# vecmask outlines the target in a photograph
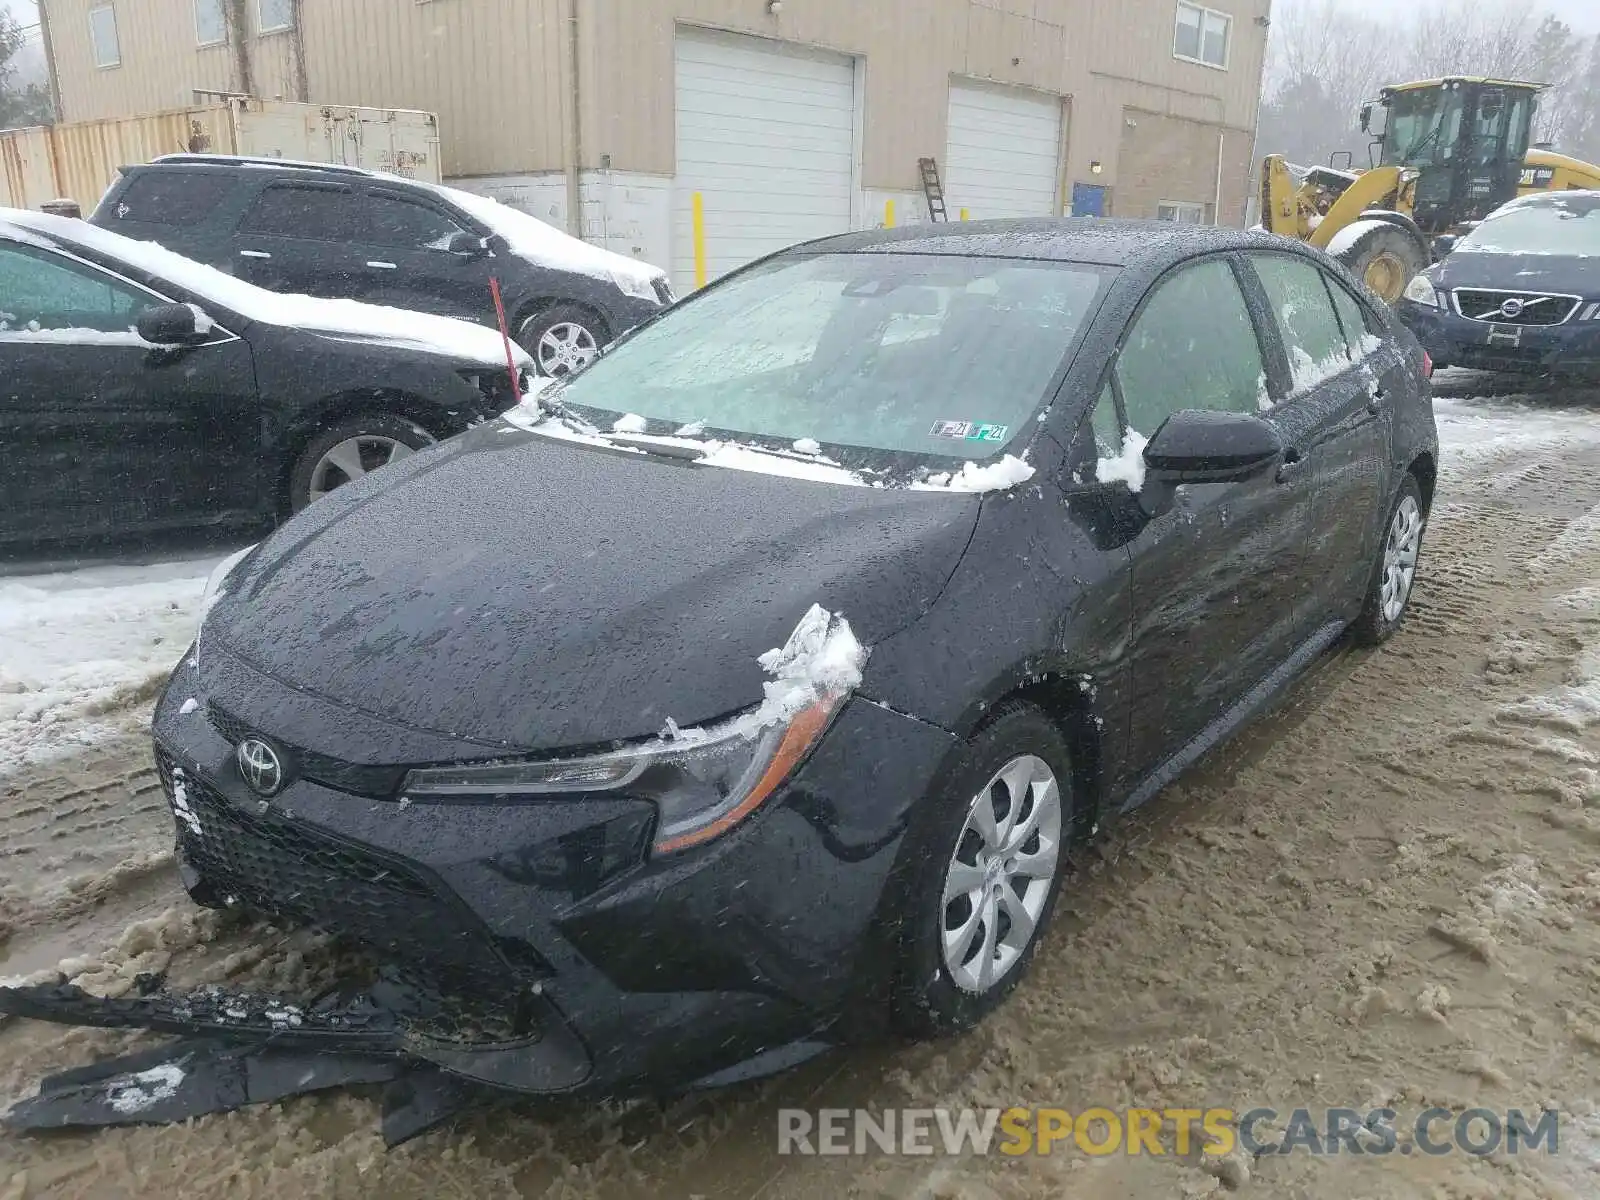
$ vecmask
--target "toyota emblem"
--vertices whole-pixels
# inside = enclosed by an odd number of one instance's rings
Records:
[[[283,763],[277,751],[268,743],[258,738],[251,737],[243,740],[236,746],[236,761],[242,777],[255,792],[264,797],[271,797],[281,791],[286,781]]]
[[[1500,309],[1501,315],[1509,319],[1513,319],[1521,315],[1526,308],[1526,304],[1523,300],[1513,297],[1505,300]]]

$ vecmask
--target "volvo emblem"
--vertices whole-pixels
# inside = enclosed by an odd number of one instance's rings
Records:
[[[1500,311],[1501,315],[1508,319],[1514,319],[1522,314],[1527,306],[1525,301],[1514,297],[1505,300],[1501,306]]]
[[[283,763],[277,751],[268,743],[258,738],[251,737],[243,740],[236,746],[236,761],[242,777],[255,792],[264,797],[272,797],[282,790],[286,781]]]

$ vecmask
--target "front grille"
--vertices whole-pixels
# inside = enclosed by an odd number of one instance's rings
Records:
[[[285,751],[295,774],[337,790],[378,799],[390,798],[396,793],[407,771],[404,766],[372,766],[352,763],[291,745],[269,736],[218,704],[210,701],[207,705],[207,717],[223,739],[234,745],[248,737],[264,738]]]
[[[1563,324],[1572,317],[1582,302],[1578,296],[1462,288],[1454,292],[1457,313],[1469,319],[1494,324],[1528,326],[1554,326]]]
[[[219,900],[235,902],[260,914],[351,938],[403,969],[409,967],[434,982],[441,993],[471,997],[475,1007],[509,1005],[530,980],[550,972],[530,951],[520,955],[517,969],[500,953],[488,930],[444,888],[405,863],[304,827],[270,810],[255,816],[233,805],[191,771],[184,771],[184,805],[174,804],[179,845],[185,859]],[[157,750],[157,765],[170,802],[174,796],[176,764],[165,750]]]

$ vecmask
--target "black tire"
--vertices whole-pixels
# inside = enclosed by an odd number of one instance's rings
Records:
[[[911,865],[900,920],[893,1019],[901,1033],[920,1038],[941,1036],[971,1029],[1008,997],[1026,973],[1035,950],[1046,931],[1067,866],[1073,804],[1069,750],[1061,731],[1043,712],[1029,705],[1016,704],[1000,710],[996,718],[961,747],[943,777],[935,784],[909,834],[903,860]],[[959,923],[961,911],[944,905],[945,881],[959,847],[965,844],[967,818],[980,791],[1006,765],[1024,755],[1043,760],[1057,781],[1060,800],[1060,819],[1055,869],[1029,942],[1004,974],[986,990],[977,991],[958,985],[947,967],[943,945],[944,922],[953,910]]]
[[[1370,227],[1349,247],[1335,257],[1390,307],[1398,303],[1412,279],[1429,265],[1429,251],[1415,236],[1401,227],[1381,221],[1368,221]]]
[[[378,449],[385,441],[399,444],[407,454],[432,444],[437,440],[428,431],[407,418],[387,413],[365,413],[342,420],[317,432],[298,455],[289,474],[288,497],[290,512],[297,513],[322,494],[340,485],[339,479],[328,477],[319,480],[319,467],[324,457],[342,443],[365,438],[374,439],[374,447],[363,447],[362,460],[367,472],[386,464],[366,451]]]
[[[537,312],[526,318],[518,328],[515,340],[533,357],[537,371],[544,376],[560,379],[590,362],[610,340],[609,330],[593,312],[578,306],[561,304]],[[564,330],[577,331],[574,335],[556,338],[567,350],[553,352],[551,347],[543,344],[547,334]]]
[[[1352,627],[1353,636],[1360,645],[1377,646],[1390,639],[1403,623],[1413,594],[1427,518],[1418,479],[1409,472],[1388,511],[1382,528],[1361,614]],[[1402,511],[1409,503],[1420,521],[1415,533],[1415,556],[1398,612],[1386,608],[1385,582],[1389,571],[1389,554],[1398,534],[1397,523]]]

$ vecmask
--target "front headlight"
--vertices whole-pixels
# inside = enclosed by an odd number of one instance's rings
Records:
[[[405,797],[466,795],[530,796],[619,791],[654,802],[660,812],[653,846],[656,854],[668,854],[708,842],[738,825],[762,806],[822,736],[844,701],[844,692],[830,693],[780,722],[758,726],[753,716],[737,717],[721,725],[581,759],[426,768],[410,772],[402,788]]]
[[[659,305],[663,303],[654,278],[632,273],[617,273],[616,282],[623,293],[631,297],[651,301]]]
[[[1424,275],[1418,274],[1408,285],[1404,293],[1405,298],[1420,305],[1439,309],[1440,303],[1438,293],[1432,281]]]
[[[222,595],[226,581],[234,569],[253,551],[257,548],[258,543],[246,547],[230,555],[215,567],[208,577],[203,590],[201,601],[201,619]]]

